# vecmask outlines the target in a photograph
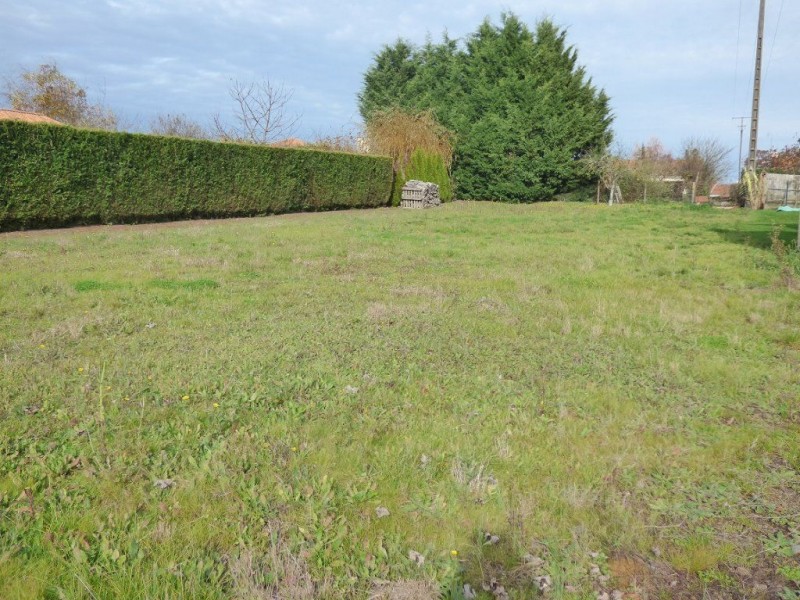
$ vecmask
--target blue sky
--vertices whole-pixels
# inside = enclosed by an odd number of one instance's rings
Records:
[[[512,11],[531,25],[545,16],[568,29],[568,38],[596,84],[609,93],[615,115],[615,144],[625,150],[654,136],[675,153],[690,136],[715,137],[731,148],[732,166],[738,154],[739,133],[733,117],[749,115],[759,0],[556,0],[491,2],[462,0],[427,1],[393,0],[324,2],[317,0],[4,0],[0,13],[0,77],[7,78],[45,62],[56,61],[62,71],[86,87],[91,95],[119,113],[130,128],[145,131],[156,114],[183,113],[207,125],[215,112],[224,117],[233,109],[227,91],[231,79],[248,81],[266,78],[294,90],[290,111],[303,115],[296,134],[306,139],[340,132],[358,122],[356,96],[375,51],[401,37],[421,44],[429,34],[436,40],[445,29],[452,38],[467,35],[487,16],[498,22],[501,11]],[[759,148],[781,147],[800,138],[800,35],[800,3],[795,0],[768,0],[764,56],[764,76]]]

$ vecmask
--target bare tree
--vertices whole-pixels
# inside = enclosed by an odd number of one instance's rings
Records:
[[[234,141],[258,144],[268,144],[291,135],[294,131],[300,116],[287,113],[287,108],[293,94],[292,90],[286,90],[283,85],[276,85],[266,79],[259,82],[245,83],[234,80],[229,89],[229,94],[235,104],[233,125],[226,125],[218,114],[214,118],[214,132],[222,141]]]
[[[724,146],[719,140],[712,138],[691,138],[683,142],[683,155],[681,161],[681,168],[682,174],[686,179],[695,181],[701,194],[707,194],[713,185],[718,182],[727,169],[728,165],[728,159],[731,149]]]
[[[150,131],[154,134],[171,137],[177,137],[193,139],[209,139],[209,133],[198,123],[192,120],[187,116],[183,114],[167,114],[163,115],[158,115],[151,123]]]

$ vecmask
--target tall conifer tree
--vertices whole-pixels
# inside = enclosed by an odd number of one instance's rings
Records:
[[[584,173],[578,159],[591,152],[605,148],[611,140],[611,117],[608,96],[594,86],[577,60],[577,51],[566,43],[566,32],[547,20],[539,22],[533,33],[515,14],[504,14],[498,27],[486,19],[461,45],[445,36],[440,44],[427,43],[419,49],[402,40],[381,50],[365,77],[365,84],[359,99],[362,116],[368,121],[373,111],[395,106],[410,109],[431,109],[439,121],[456,134],[453,173],[459,198],[526,202],[549,199],[555,194],[575,189],[584,182]]]

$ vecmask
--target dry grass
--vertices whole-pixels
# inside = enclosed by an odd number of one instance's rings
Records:
[[[393,159],[395,170],[405,177],[405,169],[408,165],[415,150],[420,150],[429,154],[434,154],[442,157],[448,170],[452,162],[453,150],[452,134],[437,122],[431,111],[411,112],[395,108],[372,114],[366,126],[367,141],[371,152],[389,156]]]

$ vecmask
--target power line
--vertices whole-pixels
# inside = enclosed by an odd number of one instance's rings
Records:
[[[784,6],[784,0],[781,0],[781,3],[776,24],[769,56],[767,63],[767,66],[765,74],[765,79],[768,74],[776,41],[781,19]]]
[[[737,32],[736,51],[733,97],[733,109],[736,110],[738,80],[739,58],[741,34],[742,12],[742,0],[739,0],[739,8]]]

